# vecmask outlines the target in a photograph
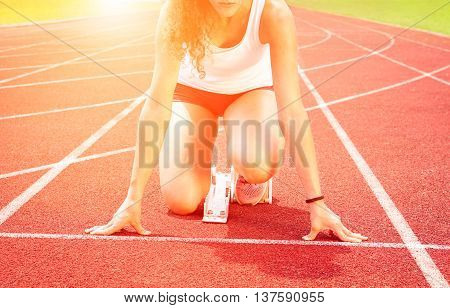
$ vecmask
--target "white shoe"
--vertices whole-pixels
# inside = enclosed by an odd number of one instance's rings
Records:
[[[243,176],[237,174],[237,179],[235,181],[234,197],[237,202],[242,205],[255,205],[261,202],[265,198],[268,188],[268,182],[258,184],[254,184],[247,182]]]

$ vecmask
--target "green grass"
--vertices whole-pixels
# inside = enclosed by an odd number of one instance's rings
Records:
[[[103,15],[110,12],[105,7],[106,0],[3,0],[1,1],[28,18],[34,21],[45,21],[63,19],[91,16]],[[0,3],[0,24],[29,23],[29,20],[21,16],[9,8]],[[149,9],[155,7],[155,3],[145,2],[137,2],[130,4],[129,8],[134,10],[145,9]]]
[[[414,28],[417,28],[450,35],[450,4],[449,4],[421,22],[420,20],[427,15],[449,1],[447,0],[288,0],[289,3],[300,7],[315,10],[339,14],[348,16],[364,18],[387,23],[396,24],[404,27],[408,27],[420,21]]]

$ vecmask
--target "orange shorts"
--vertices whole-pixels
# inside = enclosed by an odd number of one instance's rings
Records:
[[[254,89],[244,92],[230,95],[226,94],[222,94],[200,90],[187,86],[178,83],[175,90],[173,100],[175,101],[188,103],[198,105],[203,107],[207,109],[217,116],[222,116],[227,108],[229,106],[240,97],[244,94],[254,90],[265,89],[273,91],[273,86],[262,87]]]

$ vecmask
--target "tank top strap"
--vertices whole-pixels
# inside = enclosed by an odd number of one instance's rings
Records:
[[[251,13],[249,18],[250,18],[248,25],[249,29],[248,28],[249,34],[249,38],[253,44],[261,45],[259,37],[260,23],[266,0],[253,0]]]

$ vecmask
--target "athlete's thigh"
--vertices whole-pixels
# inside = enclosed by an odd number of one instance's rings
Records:
[[[278,167],[280,162],[284,145],[284,140],[282,136],[277,114],[278,110],[275,95],[273,91],[260,89],[251,91],[243,95],[229,106],[225,112],[224,117],[226,125],[228,142],[229,149],[233,163],[247,165],[241,167],[266,167],[270,169]]]
[[[173,102],[173,113],[168,127],[163,146],[160,152],[159,164],[161,189],[166,198],[170,198],[177,194],[183,194],[188,200],[190,196],[195,200],[200,195],[204,194],[208,191],[210,182],[210,167],[214,142],[217,132],[217,119],[215,115],[203,107],[192,104],[180,102]]]

